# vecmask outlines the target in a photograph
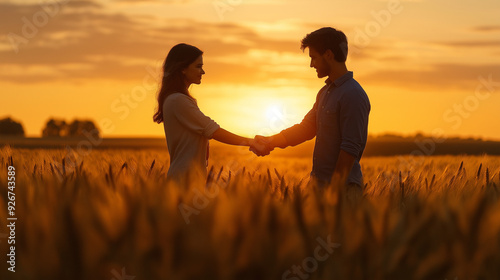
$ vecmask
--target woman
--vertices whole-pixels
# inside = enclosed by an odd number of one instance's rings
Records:
[[[257,143],[254,139],[246,138],[231,133],[223,129],[214,121],[202,113],[198,107],[196,101],[190,94],[188,90],[191,84],[200,84],[203,73],[204,75],[202,51],[193,46],[185,44],[178,44],[171,49],[167,56],[163,66],[164,73],[158,97],[158,108],[153,118],[156,123],[163,123],[170,157],[170,167],[167,175],[167,179],[174,179],[179,183],[185,183],[185,180],[206,180],[208,159],[208,140],[212,138],[226,144],[242,146],[249,146],[254,150],[265,151],[266,147]]]

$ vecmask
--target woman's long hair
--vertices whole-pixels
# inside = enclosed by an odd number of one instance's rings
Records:
[[[189,96],[188,90],[186,87],[182,71],[197,59],[197,58],[204,53],[197,47],[182,43],[174,46],[169,52],[163,65],[163,76],[160,89],[157,97],[158,103],[158,107],[152,119],[157,123],[163,123],[163,103],[168,96],[173,93],[182,93]]]

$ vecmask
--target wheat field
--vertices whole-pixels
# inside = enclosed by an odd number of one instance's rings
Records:
[[[332,188],[321,191],[307,183],[312,159],[305,157],[273,156],[258,158],[243,148],[230,148],[211,151],[209,168],[212,180],[208,186],[177,186],[166,182],[169,155],[163,150],[93,150],[83,156],[70,150],[16,149],[5,147],[0,149],[0,217],[1,279],[223,279],[500,279],[500,157],[489,156],[379,157],[364,157],[361,163],[366,185],[362,200],[356,205],[349,204]],[[16,221],[15,238],[16,272],[7,271],[7,228],[8,208],[7,169],[10,164],[16,167],[15,210]]]

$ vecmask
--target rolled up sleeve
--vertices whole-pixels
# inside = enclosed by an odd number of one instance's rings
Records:
[[[207,116],[202,113],[196,104],[194,100],[187,96],[182,94],[175,95],[169,98],[174,98],[172,104],[174,104],[170,109],[174,112],[175,116],[181,124],[190,130],[209,139],[211,139],[215,131],[221,127],[213,120]]]
[[[368,118],[370,110],[370,105],[364,97],[365,93],[361,91],[353,91],[343,97],[341,102],[340,113],[341,144],[339,148],[357,158],[360,156],[366,142],[367,136]]]

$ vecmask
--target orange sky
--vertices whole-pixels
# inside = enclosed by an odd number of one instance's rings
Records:
[[[51,117],[67,119],[93,118],[101,129],[103,136],[163,136],[163,127],[152,122],[160,66],[169,49],[180,41],[196,45],[204,51],[205,74],[201,85],[192,86],[190,90],[198,100],[200,109],[226,129],[246,136],[275,133],[300,121],[312,106],[317,92],[324,83],[309,66],[308,55],[300,50],[300,40],[308,33],[325,26],[331,26],[346,32],[350,49],[347,65],[368,94],[372,105],[369,128],[371,135],[389,132],[403,134],[440,132],[449,135],[481,137],[487,139],[500,139],[500,17],[500,3],[496,0],[481,1],[480,5],[472,1],[335,1],[235,0],[205,1],[197,0],[171,1],[97,0],[87,1],[4,1],[0,2],[0,84],[2,100],[0,118],[8,116],[22,122],[28,136],[39,136],[46,121]]]

